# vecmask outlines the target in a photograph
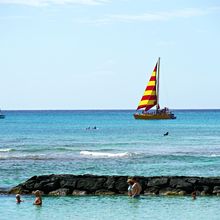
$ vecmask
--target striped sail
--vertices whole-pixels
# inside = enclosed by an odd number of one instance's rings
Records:
[[[157,81],[156,83],[157,63],[154,69],[150,79],[140,102],[139,103],[137,110],[144,108],[145,108],[145,111],[147,111],[153,107],[157,104],[156,86]]]

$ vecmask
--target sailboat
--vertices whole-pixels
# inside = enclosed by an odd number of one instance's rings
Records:
[[[151,76],[140,102],[134,115],[135,120],[136,119],[152,120],[163,119],[176,119],[175,115],[166,107],[162,109],[160,109],[159,100],[159,84],[160,64],[160,58],[158,58],[158,60]],[[152,112],[153,111],[148,111],[155,106],[156,106],[156,110]],[[137,111],[141,109],[144,109],[141,114]]]

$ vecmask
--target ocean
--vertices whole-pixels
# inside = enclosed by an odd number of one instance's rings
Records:
[[[76,110],[74,111],[5,111],[6,119],[0,119],[0,188],[9,188],[18,184],[35,175],[54,174],[78,174],[159,176],[173,175],[198,176],[220,176],[220,110],[173,110],[177,120],[159,120],[155,121],[135,120],[133,116],[134,111],[128,110]],[[25,210],[26,214],[21,219],[48,219],[56,216],[60,219],[73,219],[73,215],[64,213],[70,212],[75,213],[75,219],[138,219],[142,218],[167,219],[177,219],[178,210],[177,206],[184,207],[186,213],[179,219],[217,219],[218,198],[203,197],[192,202],[191,198],[185,197],[180,198],[172,197],[144,197],[138,202],[134,202],[123,196],[110,196],[66,197],[54,198],[45,196],[44,205],[40,208],[33,207],[28,201],[33,197],[26,196],[24,204],[16,205],[14,197],[1,195],[0,200],[0,212],[4,219],[13,219],[12,214],[16,215]],[[60,213],[53,213],[56,207],[60,207]],[[103,216],[103,208],[109,211]],[[164,136],[165,132],[169,132],[169,136]],[[211,204],[211,209],[205,206]],[[115,213],[110,211],[110,207]],[[175,210],[169,210],[169,207]]]

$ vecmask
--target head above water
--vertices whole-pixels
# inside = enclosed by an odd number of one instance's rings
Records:
[[[135,182],[139,181],[138,180],[138,178],[136,177],[132,177],[132,181]]]
[[[131,179],[128,179],[127,182],[129,184],[133,184],[135,182]]]
[[[36,197],[37,195],[37,197],[41,196],[41,192],[38,190],[37,189],[34,193]]]
[[[20,199],[20,194],[16,194],[16,199]]]

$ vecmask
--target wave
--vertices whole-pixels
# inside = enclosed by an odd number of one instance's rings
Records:
[[[211,154],[210,157],[220,157],[220,154]]]
[[[118,153],[101,152],[88,151],[80,151],[80,155],[87,156],[95,157],[104,158],[119,158],[126,157],[130,157],[134,154],[128,152]]]
[[[14,152],[21,153],[34,153],[43,152],[41,153],[46,152],[67,152],[69,151],[74,152],[78,152],[79,150],[79,149],[71,147],[67,148],[69,147],[46,147],[42,148],[38,147],[33,147],[27,148],[29,147],[23,148],[19,148],[19,147],[15,149],[9,148],[0,148],[0,153]]]
[[[10,148],[2,148],[1,150],[0,148],[0,152],[9,152],[14,150]]]
[[[170,160],[186,160],[190,159],[194,160],[198,158],[219,158],[220,156],[219,152],[211,152],[208,154],[201,154],[177,152],[172,153],[164,152],[157,153],[153,152],[117,152],[110,149],[107,152],[107,149],[101,149],[93,151],[94,150],[78,150],[71,152],[68,150],[62,148],[52,153],[50,152],[42,152],[44,151],[38,152],[25,153],[22,151],[16,151],[15,149],[7,148],[0,148],[0,160],[66,160],[82,160],[88,158],[110,158],[114,159],[121,158],[132,158],[132,160],[144,160],[146,161],[157,160],[159,161],[163,159]]]
[[[28,155],[0,155],[0,160],[52,160],[57,158],[51,157],[49,157],[45,155],[41,155],[32,154]]]

